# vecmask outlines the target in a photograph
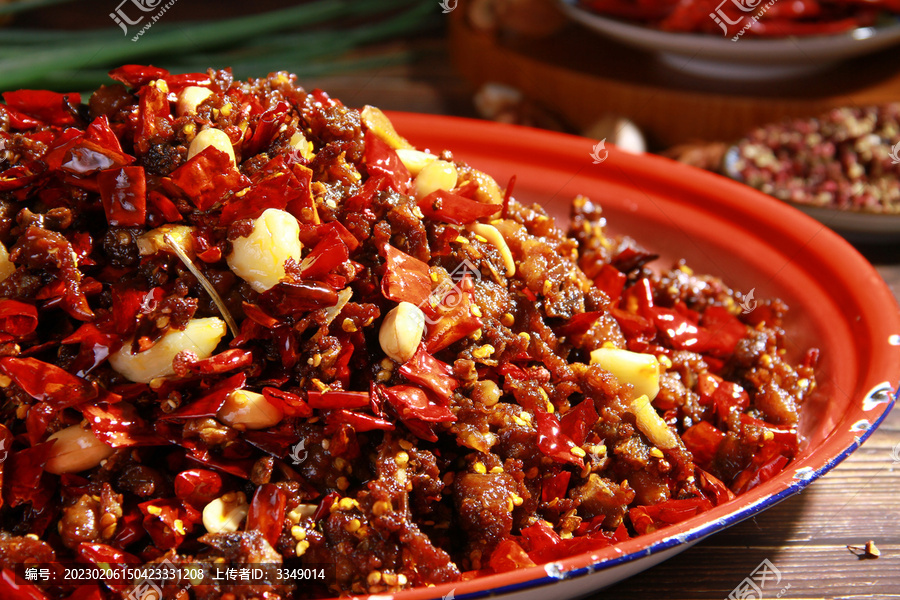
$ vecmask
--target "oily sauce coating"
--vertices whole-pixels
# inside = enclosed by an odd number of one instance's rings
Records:
[[[122,66],[80,109],[78,95],[25,91],[4,95],[0,135],[5,142],[0,187],[0,440],[3,444],[0,567],[11,573],[26,562],[203,568],[203,576],[165,581],[163,598],[297,599],[397,592],[526,567],[609,546],[697,515],[777,475],[801,448],[798,426],[804,401],[815,388],[815,350],[793,363],[784,351],[785,304],[764,299],[751,311],[742,310],[742,297],[716,278],[695,274],[682,262],[665,271],[648,267],[655,256],[631,238],[608,238],[600,205],[584,197],[574,200],[568,232],[539,208],[520,204],[488,175],[452,156],[414,151],[378,109],[355,110],[319,90],[307,92],[286,72],[240,83],[226,70],[176,75],[156,67]],[[33,586],[33,598],[124,598],[138,582],[54,580]],[[245,581],[216,579],[217,569],[257,566],[265,576]],[[314,581],[289,575],[299,569],[320,569]]]

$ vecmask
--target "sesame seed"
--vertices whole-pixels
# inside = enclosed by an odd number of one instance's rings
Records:
[[[481,346],[472,351],[472,356],[478,359],[482,359],[486,358],[490,356],[494,353],[495,349],[491,344],[487,344],[482,346]]]
[[[358,531],[361,527],[361,523],[359,519],[353,519],[344,525],[345,530],[350,533],[354,533]]]

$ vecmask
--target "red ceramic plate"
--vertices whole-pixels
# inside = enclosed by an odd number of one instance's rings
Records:
[[[658,157],[630,155],[611,147],[597,164],[591,155],[594,142],[583,138],[480,121],[400,113],[390,114],[399,132],[420,148],[452,151],[455,156],[493,175],[503,186],[515,175],[514,196],[521,201],[539,203],[561,222],[567,221],[569,202],[580,193],[602,203],[612,232],[627,233],[663,256],[656,264],[666,267],[683,256],[694,270],[718,276],[738,291],[755,291],[755,298],[779,296],[792,307],[787,326],[787,348],[798,357],[810,346],[820,347],[819,390],[806,409],[802,428],[810,443],[785,472],[736,499],[692,519],[612,547],[545,565],[438,587],[406,591],[393,596],[398,600],[416,600],[453,595],[460,599],[513,594],[517,599],[574,597],[604,587],[647,568],[683,550],[704,537],[752,516],[797,492],[840,462],[859,446],[883,420],[896,400],[896,386],[900,373],[900,314],[896,301],[878,274],[850,245],[820,223],[770,197],[733,181]]]

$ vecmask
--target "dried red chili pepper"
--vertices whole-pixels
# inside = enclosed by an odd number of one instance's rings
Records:
[[[11,191],[20,189],[33,183],[42,176],[46,166],[34,160],[33,162],[25,164],[13,166],[0,173],[0,191]]]
[[[495,548],[491,554],[488,565],[496,573],[501,573],[521,568],[535,566],[534,562],[525,551],[515,540],[509,539],[503,539]]]
[[[425,217],[441,222],[459,225],[464,225],[488,218],[494,215],[502,209],[501,205],[488,204],[469,199],[447,191],[438,189],[419,200],[418,205]]]
[[[544,477],[541,481],[541,498],[542,502],[548,503],[557,498],[562,498],[566,497],[569,484],[572,474],[568,471],[561,471],[548,477]]]
[[[299,396],[286,391],[271,387],[264,387],[261,393],[272,403],[276,406],[281,408],[284,415],[289,417],[294,416],[304,418],[312,417],[312,408]]]
[[[276,105],[264,112],[259,118],[255,129],[250,139],[244,143],[242,150],[245,154],[250,155],[258,154],[270,145],[278,133],[279,127],[291,118],[289,110],[290,106],[287,102],[279,101]]]
[[[116,68],[109,72],[109,76],[115,80],[125,84],[130,87],[140,87],[146,85],[152,81],[158,79],[164,78],[170,73],[166,69],[150,66],[129,64]]]
[[[626,274],[609,264],[604,264],[597,275],[593,279],[594,284],[608,296],[614,303],[620,300],[627,278]]]
[[[587,398],[561,416],[559,420],[562,433],[569,437],[576,446],[580,446],[584,443],[597,421],[599,417],[592,399]]]
[[[317,523],[329,514],[332,506],[340,497],[339,493],[335,491],[328,493],[321,501],[317,507],[312,517],[313,522]]]
[[[77,107],[81,102],[81,95],[77,93],[63,94],[45,90],[19,90],[4,92],[1,96],[8,107],[25,114],[49,125],[64,126],[76,124],[75,118],[70,107]]]
[[[178,498],[148,500],[137,505],[144,515],[143,526],[155,544],[159,548],[177,548],[185,538],[201,520],[201,512]]]
[[[785,455],[793,456],[797,452],[799,444],[799,434],[796,428],[790,427],[782,427],[771,424],[755,418],[750,415],[745,413],[740,415],[740,423],[743,428],[750,427],[755,427],[765,432],[772,435],[769,444],[777,448],[779,452]]]
[[[146,421],[139,416],[134,406],[125,402],[121,402],[114,404],[98,403],[82,407],[82,413],[90,425],[95,436],[100,440],[113,447],[152,446],[164,445],[166,441],[153,432]]]
[[[358,190],[357,192],[345,200],[345,204],[348,210],[354,213],[362,212],[370,208],[375,197],[378,193],[390,187],[390,182],[387,176],[380,174],[368,178]]]
[[[722,481],[700,468],[696,468],[696,473],[697,485],[707,498],[716,506],[717,506],[733,499],[735,495]]]
[[[222,477],[217,472],[206,469],[189,469],[178,474],[173,481],[175,496],[197,508],[201,509],[221,494],[224,483]]]
[[[220,225],[227,225],[235,221],[248,218],[255,219],[265,210],[269,208],[283,210],[294,203],[299,203],[305,196],[302,186],[294,175],[285,165],[283,158],[279,156],[271,161],[274,165],[266,165],[262,171],[274,170],[264,176],[255,180],[244,190],[240,194],[229,197],[222,208],[219,220]],[[309,205],[309,201],[300,203],[304,205]]]
[[[343,424],[349,424],[356,432],[363,432],[375,430],[383,430],[387,431],[395,429],[393,423],[387,420],[369,415],[342,409],[341,410],[329,411],[326,415],[326,425],[325,432],[329,434],[335,431]]]
[[[95,317],[80,287],[82,276],[77,264],[77,255],[69,241],[61,234],[32,224],[26,229],[10,252],[10,259],[14,262],[36,267],[55,269],[58,274],[58,279],[44,288],[52,293],[42,295],[40,290],[36,296],[40,299],[52,299],[45,304],[44,308],[57,304],[71,316],[79,321],[90,321]]]
[[[143,167],[133,166],[101,171],[98,175],[98,182],[101,198],[108,222],[112,226],[143,226],[146,219],[146,181]]]
[[[424,312],[439,316],[429,326],[425,343],[427,351],[434,353],[471,334],[482,327],[482,322],[472,309],[473,302],[472,295],[473,286],[472,278],[467,275],[458,285],[452,286],[447,294],[442,297],[440,304],[436,307],[431,307],[430,302],[420,305]]]
[[[9,453],[4,465],[3,495],[5,504],[14,507],[31,502],[33,508],[40,509],[50,498],[52,491],[43,468],[49,458],[52,448],[53,442],[47,442],[34,445],[30,447]]]
[[[174,223],[182,221],[183,218],[174,202],[158,191],[154,190],[148,193],[147,198],[147,202],[152,209],[155,209],[166,223]]]
[[[453,376],[451,366],[435,358],[425,350],[424,346],[420,345],[413,357],[400,367],[400,373],[410,381],[427,388],[445,403],[448,403],[453,392],[459,385],[459,381]]]
[[[720,358],[726,358],[732,355],[738,342],[746,336],[747,328],[740,320],[723,306],[714,305],[706,308],[700,319],[700,323],[707,332],[709,337],[706,352]]]
[[[712,508],[712,503],[705,496],[685,499],[670,499],[651,506],[637,506],[629,509],[628,515],[634,529],[641,535],[655,531],[668,525],[681,522]]]
[[[123,550],[115,548],[106,544],[95,542],[82,542],[76,548],[76,554],[84,561],[91,564],[99,564],[116,565],[122,567],[129,565],[135,565],[142,564],[142,561],[135,556]]]
[[[601,532],[590,533],[577,538],[563,539],[544,521],[539,520],[533,524],[522,529],[523,546],[527,551],[529,556],[534,562],[539,564],[558,560],[575,554],[597,550],[611,545],[613,541],[612,536],[608,536]]]
[[[337,237],[344,243],[350,252],[356,250],[359,246],[359,241],[344,225],[337,221],[333,221],[315,225],[301,222],[299,239],[305,247],[312,247],[319,243],[320,240]]]
[[[205,359],[189,361],[185,366],[186,370],[191,373],[204,376],[215,374],[223,374],[232,371],[250,366],[253,362],[253,355],[250,351],[239,349],[229,349]]]
[[[257,305],[245,301],[241,304],[246,317],[261,326],[270,329],[272,329],[282,324],[278,319],[269,315]],[[246,322],[242,325],[246,325]]]
[[[173,127],[173,119],[169,105],[167,91],[162,91],[161,86],[147,85],[142,87],[138,93],[139,101],[139,108],[137,122],[134,133],[134,142],[137,153],[145,154],[149,151],[151,144],[169,141],[174,136]]]
[[[249,187],[250,181],[236,169],[228,155],[213,146],[209,146],[175,169],[170,175],[171,180],[199,210],[206,211],[224,200],[227,193],[236,191]]]
[[[376,135],[373,130],[368,130],[365,135],[365,164],[370,178],[382,176],[388,186],[400,193],[409,193],[412,181],[411,175],[400,159],[396,152]]]
[[[431,281],[428,264],[405,253],[387,244],[381,250],[386,261],[385,272],[381,280],[381,290],[385,298],[398,302],[406,301],[418,306],[425,302],[431,293]]]
[[[198,87],[210,87],[213,82],[208,73],[184,73],[182,74],[166,74],[162,76],[167,85],[171,94],[179,94],[184,88],[193,86]]]
[[[701,421],[688,428],[681,436],[686,448],[690,451],[696,464],[707,469],[712,462],[725,438],[726,434],[707,421]]]
[[[301,276],[305,278],[319,279],[333,272],[340,266],[349,260],[349,249],[340,237],[335,236],[322,237],[305,258],[301,264]]]
[[[709,354],[716,357],[727,357],[732,354],[737,343],[746,334],[746,327],[723,307],[711,306],[704,312],[702,326],[697,324],[698,314],[687,316],[684,310],[680,311],[661,307],[649,308],[653,322],[659,332],[674,348]]]
[[[576,445],[563,431],[558,419],[555,415],[545,412],[535,412],[538,436],[538,447],[542,454],[559,462],[568,462],[580,468],[584,467],[583,460],[571,452]]]
[[[720,420],[726,422],[733,412],[743,413],[749,406],[750,402],[749,394],[738,384],[724,380],[718,376],[704,371],[698,377],[697,390],[699,394],[699,401],[701,405],[714,407]]]
[[[329,286],[313,281],[306,281],[294,282],[282,281],[259,296],[259,306],[272,315],[282,316],[334,306],[338,300],[337,291]]]
[[[252,459],[237,459],[229,458],[227,459],[217,456],[202,448],[192,447],[187,458],[191,460],[195,461],[204,467],[210,467],[246,480],[250,480],[253,467],[256,461]],[[189,445],[186,440],[181,439],[179,444],[187,448]]]
[[[767,481],[782,471],[790,460],[787,456],[779,454],[766,461],[758,460],[754,459],[754,464],[740,473],[732,484],[732,488],[735,494],[743,494]]]
[[[74,406],[96,398],[98,393],[96,384],[71,374],[55,365],[32,358],[2,357],[0,361],[0,372],[10,378],[28,394],[37,400],[47,403],[58,409]]]
[[[0,332],[15,336],[19,336],[23,337],[32,333],[36,328],[38,324],[38,312],[34,305],[28,304],[12,299],[7,298],[0,300]]]
[[[247,373],[239,372],[219,382],[201,397],[171,413],[162,415],[158,418],[165,420],[215,416],[224,404],[229,394],[234,391],[243,388],[247,380]]]
[[[271,545],[275,546],[277,541],[281,534],[285,515],[285,509],[287,501],[287,493],[280,487],[271,483],[267,483],[258,487],[251,501],[246,523],[246,529],[254,531],[259,531]]]
[[[433,402],[425,391],[420,388],[409,385],[397,385],[395,386],[381,388],[391,406],[396,410],[401,419],[405,421],[412,418],[428,422],[450,422],[458,420],[447,406]]]
[[[4,567],[0,572],[0,594],[4,599],[13,600],[50,600],[33,582],[18,583],[14,571]]]
[[[369,405],[369,392],[359,392],[336,390],[321,392],[311,390],[307,392],[308,404],[312,409],[345,409],[362,408]]]

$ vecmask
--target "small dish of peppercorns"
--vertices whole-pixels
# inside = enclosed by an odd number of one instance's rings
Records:
[[[751,132],[726,152],[722,169],[730,177],[792,204],[842,233],[896,237],[900,232],[900,102],[880,106],[836,108],[817,118],[799,119],[763,126]]]

